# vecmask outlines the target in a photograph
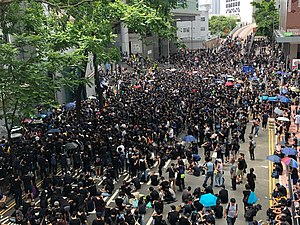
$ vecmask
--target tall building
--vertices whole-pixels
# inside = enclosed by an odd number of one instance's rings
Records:
[[[183,9],[184,12],[191,14],[196,13],[194,18],[190,20],[183,21],[177,20],[176,27],[177,25],[177,35],[178,37],[188,48],[193,49],[200,49],[205,47],[205,42],[208,38],[209,31],[208,24],[210,4],[207,0],[201,0],[200,3],[196,4],[199,7],[195,9],[197,10],[191,10]],[[189,1],[190,3],[193,2],[193,6],[195,6],[194,1]]]
[[[242,23],[252,23],[253,21],[253,7],[250,3],[254,1],[252,0],[221,0],[221,6],[220,4],[221,9],[221,11],[220,9],[222,15],[234,16],[238,18],[239,18]]]
[[[300,18],[300,1],[288,0],[277,0],[277,5],[279,12],[279,29],[274,31],[275,38],[277,42],[282,44],[282,48],[286,55],[288,60],[291,62],[290,66],[291,68],[295,67],[294,62],[299,61],[300,57],[300,22],[299,24]]]
[[[211,0],[211,5],[210,14],[214,14],[217,15],[221,13],[221,0]]]

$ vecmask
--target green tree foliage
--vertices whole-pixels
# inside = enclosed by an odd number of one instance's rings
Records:
[[[173,25],[171,10],[177,7],[177,0],[130,0],[128,4],[120,0],[111,1],[106,0],[0,0],[0,29],[3,33],[1,41],[0,54],[4,55],[0,59],[1,76],[3,84],[1,88],[4,93],[3,107],[12,106],[24,101],[25,97],[17,97],[15,102],[7,97],[9,92],[13,96],[27,93],[26,98],[33,101],[26,101],[27,107],[19,107],[6,109],[3,118],[8,116],[8,112],[13,114],[12,119],[26,111],[32,111],[37,102],[41,103],[48,98],[52,98],[55,90],[62,85],[67,85],[76,92],[76,103],[77,119],[80,120],[81,114],[81,101],[85,85],[89,83],[85,75],[87,64],[92,61],[96,70],[100,63],[117,61],[120,57],[119,50],[115,45],[118,29],[121,23],[138,33],[143,37],[152,33],[164,38],[175,38],[176,30]],[[23,71],[14,73],[14,78],[19,90],[15,87],[12,91],[5,87],[10,85],[13,71]],[[100,83],[99,75],[96,71],[95,76],[96,86]],[[13,42],[8,41],[8,34],[13,36]],[[103,94],[97,89],[100,100]],[[7,61],[9,57],[13,57],[12,62]],[[24,52],[26,57],[20,57]],[[61,74],[58,78],[55,74]],[[13,93],[14,89],[18,94]]]
[[[236,18],[232,17],[222,16],[212,16],[209,21],[209,27],[211,34],[216,35],[220,35],[221,37],[225,37],[229,34],[231,30],[235,28],[237,24],[237,22]]]
[[[42,104],[49,103],[54,97],[54,92],[57,88],[54,80],[47,73],[55,68],[59,68],[59,60],[54,60],[52,65],[48,59],[50,57],[48,45],[44,40],[44,35],[47,31],[44,25],[45,19],[44,10],[41,4],[25,2],[21,4],[17,3],[6,4],[0,5],[0,29],[2,34],[0,40],[0,119],[4,119],[6,128],[9,138],[11,132],[12,126],[18,123],[18,118],[33,113],[37,104]],[[13,37],[8,35],[13,33]],[[8,39],[14,39],[11,41]]]
[[[255,12],[254,10],[253,16],[256,22],[257,26],[257,35],[264,36],[266,36],[270,38],[273,36],[273,29],[276,29],[279,25],[279,14],[277,9],[276,8],[275,4],[275,0],[271,0],[267,1],[264,0],[260,2],[254,2],[250,3],[255,7]]]

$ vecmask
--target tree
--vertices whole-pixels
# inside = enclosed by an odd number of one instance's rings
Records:
[[[117,61],[120,56],[119,51],[115,45],[116,29],[121,22],[145,38],[150,33],[154,33],[163,38],[174,38],[176,34],[176,30],[173,24],[172,16],[170,11],[177,7],[177,0],[132,0],[127,4],[120,0],[111,1],[109,0],[84,0],[80,1],[76,0],[22,0],[0,0],[0,9],[1,25],[0,29],[3,30],[3,43],[10,46],[15,54],[8,57],[16,57],[15,69],[20,64],[26,64],[24,68],[31,68],[31,64],[35,63],[35,69],[34,74],[39,77],[35,80],[46,81],[45,78],[49,73],[55,89],[58,87],[56,73],[62,74],[58,84],[65,84],[74,89],[76,96],[76,111],[78,122],[81,118],[81,102],[85,85],[90,82],[85,76],[86,68],[92,54],[95,71],[96,88],[101,80],[98,73],[98,65],[102,63]],[[28,60],[20,59],[16,56],[29,47],[33,53]],[[1,68],[7,75],[7,81],[9,81],[10,66],[8,61],[3,60],[0,64]],[[25,83],[27,88],[32,87],[28,82],[25,75],[19,83]],[[15,39],[12,44],[6,40],[9,34],[13,34]],[[99,88],[97,90],[100,103],[102,103],[102,90]],[[52,87],[45,91],[47,94],[53,92]],[[22,111],[13,113],[17,116]],[[32,109],[33,101],[28,108]],[[24,73],[33,73],[29,70]],[[7,54],[7,51],[2,50]]]
[[[120,58],[120,53],[115,45],[116,29],[122,23],[131,29],[140,34],[142,38],[147,36],[150,33],[154,33],[163,38],[175,38],[176,33],[176,29],[173,25],[172,15],[170,11],[177,6],[177,0],[153,0],[149,1],[143,0],[132,0],[127,4],[122,1],[113,1],[99,0],[82,2],[76,5],[76,1],[68,1],[68,5],[64,5],[64,2],[60,0],[51,0],[50,9],[50,14],[52,18],[50,25],[53,32],[50,36],[50,43],[55,43],[54,47],[62,49],[61,51],[68,49],[76,49],[83,60],[74,66],[78,73],[78,77],[82,82],[86,82],[85,77],[85,69],[87,65],[89,57],[92,53],[95,72],[95,77],[96,89],[101,108],[103,102],[102,89],[99,84],[101,80],[98,73],[98,64],[116,61]],[[81,116],[80,112],[81,106],[82,92],[84,88],[84,83],[79,83],[76,89],[76,105],[77,119],[80,120]]]
[[[209,21],[209,27],[211,34],[218,35],[219,35],[222,37],[226,37],[230,32],[230,31],[236,27],[237,22],[236,18],[232,17],[222,16],[212,16]]]
[[[273,30],[279,26],[279,14],[277,8],[276,10],[275,0],[271,0],[267,1],[255,2],[250,3],[255,7],[255,12],[254,10],[253,16],[256,22],[257,26],[257,33],[255,34],[262,36],[267,36],[268,38],[272,38],[273,36]]]
[[[49,52],[48,44],[44,42],[44,35],[47,31],[44,23],[45,19],[44,10],[41,4],[25,2],[21,3],[13,3],[0,5],[0,29],[2,33],[0,40],[0,103],[1,101],[0,119],[4,120],[9,142],[11,137],[11,131],[13,126],[19,123],[19,118],[30,114],[34,112],[37,105],[42,105],[51,102],[54,98],[54,91],[58,88],[55,83],[55,80],[48,76],[48,72],[55,68],[59,68],[59,60],[49,60],[48,58],[55,58],[53,52]],[[13,37],[8,35],[13,33]],[[12,43],[9,39],[13,39]]]

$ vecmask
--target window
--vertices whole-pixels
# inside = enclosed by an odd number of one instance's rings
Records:
[[[190,32],[190,29],[188,28],[183,28],[183,32]]]
[[[205,27],[200,27],[200,31],[205,31]]]
[[[201,17],[200,19],[201,21],[205,21],[205,17]]]

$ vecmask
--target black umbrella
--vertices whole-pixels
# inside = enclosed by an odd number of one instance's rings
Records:
[[[78,144],[73,142],[68,142],[67,144],[66,142],[65,148],[68,150],[77,149],[78,148]]]

